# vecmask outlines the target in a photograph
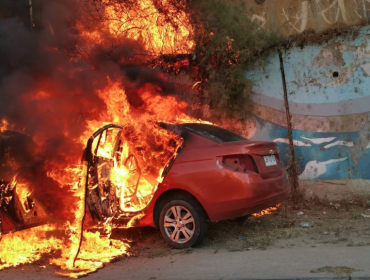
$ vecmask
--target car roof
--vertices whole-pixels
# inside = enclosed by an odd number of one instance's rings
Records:
[[[217,143],[222,143],[242,141],[246,141],[247,139],[241,136],[230,131],[214,125],[201,123],[182,123],[178,124],[164,124],[165,128],[171,130],[180,135],[183,131],[187,131]]]

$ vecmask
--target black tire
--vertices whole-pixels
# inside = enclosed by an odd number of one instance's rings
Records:
[[[207,230],[207,217],[202,207],[195,199],[186,197],[188,198],[177,198],[174,200],[172,200],[165,204],[160,213],[159,221],[159,225],[161,233],[166,242],[172,247],[177,249],[181,249],[191,247],[201,243],[204,236]],[[178,232],[179,237],[177,242],[169,236],[171,232],[171,229],[172,233],[177,229],[170,227],[165,227],[165,218],[168,219],[169,218],[168,213],[171,212],[172,214],[173,207],[180,207],[175,209],[180,209],[180,216],[186,217],[187,213],[191,214],[190,218],[183,223],[192,219],[193,217],[193,222],[186,224],[182,224],[181,219],[180,220],[181,225],[177,223],[179,229]],[[188,235],[188,232],[193,232],[192,236]],[[176,224],[175,222],[170,224]],[[190,230],[194,227],[194,230]],[[186,237],[185,234],[189,236]]]

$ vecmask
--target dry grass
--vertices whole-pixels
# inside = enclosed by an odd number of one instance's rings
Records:
[[[203,244],[194,249],[176,250],[170,248],[162,238],[160,232],[151,228],[119,230],[114,233],[116,239],[121,235],[132,240],[131,251],[134,255],[141,257],[160,257],[172,254],[189,254],[195,250],[214,249],[215,253],[220,249],[226,249],[230,251],[239,251],[255,249],[264,250],[273,247],[314,247],[320,244],[336,244],[350,246],[363,246],[370,245],[370,219],[363,218],[360,214],[370,214],[367,203],[360,201],[335,203],[313,201],[301,203],[299,209],[295,209],[287,203],[283,204],[278,210],[270,215],[257,218],[250,218],[244,222],[224,221],[217,223],[210,223],[208,232],[204,240]],[[300,223],[308,223],[312,226],[308,228],[300,227]],[[298,215],[298,211],[304,214]]]
[[[349,275],[360,270],[356,270],[356,269],[344,266],[333,267],[329,266],[325,266],[311,271],[313,273],[330,273],[338,275],[342,275],[345,274]]]
[[[359,246],[370,245],[369,239],[370,233],[370,223],[360,215],[364,213],[370,214],[370,211],[357,203],[336,204],[312,202],[304,202],[299,209],[294,209],[288,204],[283,205],[279,210],[271,215],[258,218],[252,218],[240,224],[232,221],[225,221],[215,224],[211,224],[208,234],[205,239],[204,246],[209,247],[225,248],[231,251],[237,251],[249,249],[260,249],[264,250],[272,246],[280,247],[299,246],[309,246],[314,247],[319,244],[345,244],[348,246]],[[303,223],[307,223],[312,227],[306,228],[299,227]],[[298,216],[299,211],[304,213]]]

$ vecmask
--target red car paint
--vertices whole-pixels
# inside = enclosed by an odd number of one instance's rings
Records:
[[[278,149],[276,144],[272,142],[253,142],[248,140],[235,142],[217,143],[199,135],[189,132],[185,140],[185,144],[162,183],[158,188],[152,200],[146,209],[146,216],[138,224],[142,226],[157,226],[153,212],[158,199],[167,191],[177,189],[188,192],[198,200],[207,214],[210,221],[214,222],[252,214],[282,202],[287,196],[289,190],[286,172],[281,163]],[[223,163],[233,157],[250,157],[254,163],[254,167],[246,171],[226,169]],[[262,156],[275,155],[277,165],[267,167]]]

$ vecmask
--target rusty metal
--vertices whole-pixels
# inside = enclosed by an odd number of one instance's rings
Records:
[[[77,259],[80,252],[81,247],[82,243],[83,235],[83,227],[85,220],[86,216],[87,192],[87,183],[86,174],[85,174],[83,173],[81,177],[81,185],[85,186],[84,187],[84,214],[81,220],[81,230],[80,234],[79,243],[78,249],[75,256],[74,255],[73,263],[73,267],[75,267],[75,263]],[[86,172],[87,174],[87,168],[88,170],[89,166],[87,162],[84,162],[80,164],[87,164],[86,168]]]
[[[80,185],[84,187],[84,207],[83,212],[84,214],[81,220],[81,230],[79,240],[79,244],[78,249],[74,257],[73,262],[73,268],[80,252],[82,243],[83,235],[84,224],[86,216],[88,204],[88,182],[89,184],[88,176],[90,169],[93,164],[93,157],[91,149],[92,148],[92,144],[95,138],[99,135],[99,141],[100,143],[101,134],[106,130],[110,128],[117,128],[122,129],[122,126],[114,124],[110,124],[101,128],[94,133],[88,140],[86,149],[81,162],[84,166],[84,172],[81,177]]]

